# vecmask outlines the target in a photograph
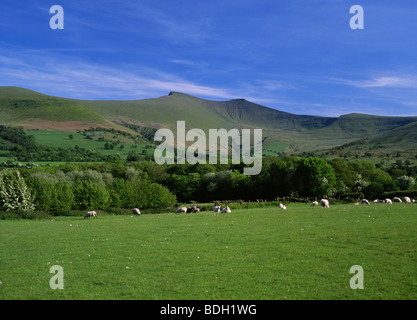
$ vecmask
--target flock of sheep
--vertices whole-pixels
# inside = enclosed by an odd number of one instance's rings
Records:
[[[403,201],[402,199],[398,197],[394,197],[392,200],[387,198],[382,200],[380,199],[376,199],[372,202],[375,203],[379,203],[392,204],[393,202],[397,202],[402,203]],[[410,199],[410,198],[406,196],[403,198],[405,203],[417,203],[417,201],[414,199]],[[359,202],[355,203],[355,205],[364,204],[370,205],[369,201],[365,199],[362,199],[360,203]]]
[[[392,200],[387,198],[382,200],[380,199],[376,199],[372,202],[375,203],[380,203],[391,204],[394,202],[398,202],[400,203],[404,201],[402,199],[398,197],[394,197]],[[322,207],[329,208],[329,202],[327,199],[323,199],[319,202]],[[403,198],[405,203],[417,203],[416,199],[410,199],[409,197],[405,197]],[[363,204],[368,205],[370,205],[370,203],[367,199],[363,199],[359,202],[356,202],[355,205]],[[315,206],[319,205],[318,201],[313,201],[310,206]]]
[[[196,206],[184,207],[184,206],[178,208],[175,213],[177,214],[184,213],[199,213],[200,209]],[[373,203],[380,203],[391,204],[394,202],[403,202],[401,198],[395,196],[392,200],[387,198],[382,200],[378,199],[374,199]],[[222,209],[221,206],[215,206],[213,211],[215,216],[221,213],[231,213],[231,209],[227,206]],[[313,201],[309,206],[318,206],[319,204],[324,208],[329,208],[329,201],[326,199],[321,199],[320,203],[317,201]],[[90,218],[97,218],[97,213],[94,211],[89,211],[85,214],[84,219]],[[411,199],[408,197],[404,197],[404,202],[407,203],[417,203],[416,199]],[[355,203],[355,205],[361,204],[370,205],[370,203],[367,199],[363,199],[359,202]],[[139,208],[134,208],[132,211],[134,215],[141,215]],[[283,210],[287,210],[286,206],[280,203],[278,207]]]
[[[183,213],[199,213],[200,211],[200,209],[199,208],[195,206],[190,206],[192,207],[181,207],[177,209],[176,214]],[[214,213],[214,215],[218,215],[220,212],[223,213],[231,213],[231,211],[230,207],[226,206],[226,207],[222,209],[221,206],[215,206],[213,211]]]

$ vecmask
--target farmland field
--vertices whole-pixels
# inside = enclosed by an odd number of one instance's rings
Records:
[[[286,211],[274,208],[235,210],[230,214],[214,215],[208,212],[196,214],[148,214],[133,217],[129,215],[116,216],[99,214],[99,218],[85,220],[81,217],[57,217],[41,220],[0,220],[0,299],[128,299],[145,300],[168,299],[255,299],[417,299],[417,205],[396,203],[392,205],[373,204],[369,206],[333,205],[328,209],[301,204],[288,204]],[[350,289],[350,268],[354,265],[361,265],[364,271],[364,289]],[[64,273],[64,289],[51,290],[49,283],[53,274],[48,272],[53,265],[62,266]]]

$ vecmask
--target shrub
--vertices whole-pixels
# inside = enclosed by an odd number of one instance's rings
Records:
[[[30,211],[35,209],[35,205],[33,203],[33,196],[24,179],[21,175],[19,171],[13,171],[9,172],[3,171],[0,174],[0,209],[3,209],[7,211],[12,210]]]
[[[96,209],[105,209],[109,204],[110,197],[108,191],[104,185],[94,182],[86,180],[79,180],[74,183],[73,188],[74,197],[75,209],[85,210]]]

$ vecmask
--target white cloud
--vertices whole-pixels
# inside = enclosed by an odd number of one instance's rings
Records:
[[[146,68],[137,67],[135,71],[133,67],[128,71],[117,68],[72,61],[65,62],[49,61],[45,62],[41,59],[31,59],[37,64],[25,62],[16,58],[10,58],[6,56],[0,56],[0,85],[11,86],[9,85],[20,86],[46,93],[70,98],[87,99],[138,99],[154,97],[163,94],[167,94],[171,91],[176,91],[198,96],[225,99],[232,99],[236,97],[230,90],[197,84],[169,74]]]
[[[344,84],[361,88],[417,88],[417,77],[409,76],[381,76],[377,77],[373,77],[372,79],[364,80],[335,79],[332,79],[338,82]]]

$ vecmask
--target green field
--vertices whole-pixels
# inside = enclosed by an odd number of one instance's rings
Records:
[[[417,299],[417,205],[396,203],[391,206],[379,204],[369,206],[333,205],[328,209],[301,204],[287,204],[287,210],[271,208],[235,210],[230,214],[215,216],[207,211],[197,214],[146,214],[139,217],[102,215],[97,219],[85,220],[81,217],[55,217],[43,220],[0,220],[0,299],[214,299]],[[364,269],[364,289],[350,289],[350,267],[358,264]],[[52,276],[49,269],[54,265],[62,265],[64,273],[64,289],[51,290],[49,283]]]

